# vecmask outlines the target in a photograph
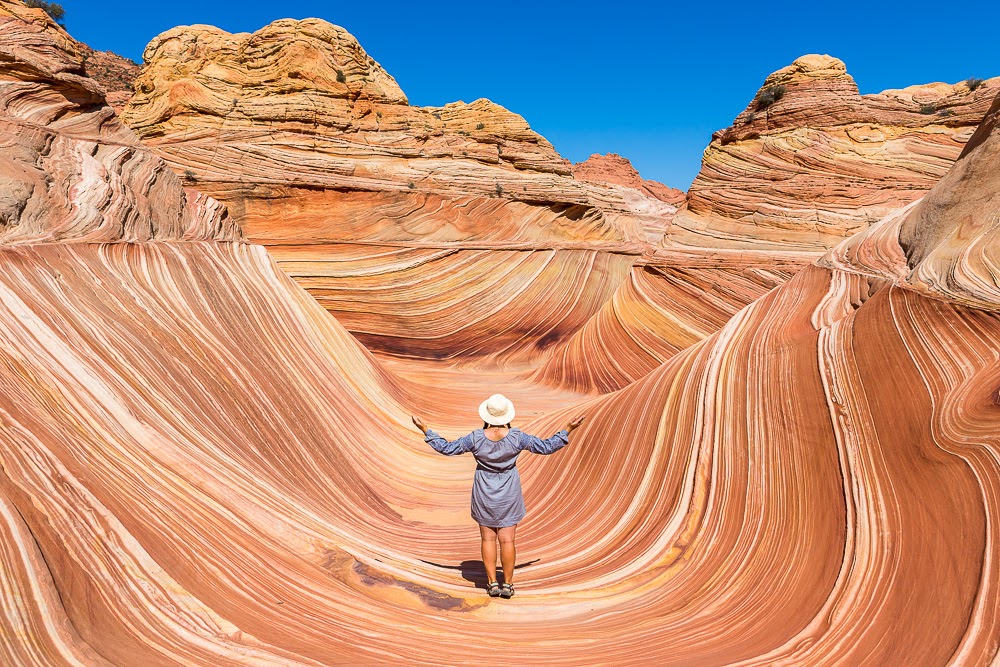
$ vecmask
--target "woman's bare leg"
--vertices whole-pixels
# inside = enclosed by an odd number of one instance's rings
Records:
[[[505,579],[505,583],[513,583],[516,557],[515,538],[516,525],[508,527],[500,528],[497,532],[500,542],[501,562]]]
[[[497,550],[497,529],[480,525],[482,558],[489,582],[497,581],[496,572]]]

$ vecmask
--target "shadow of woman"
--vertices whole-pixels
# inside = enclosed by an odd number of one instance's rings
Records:
[[[459,570],[465,580],[474,584],[476,588],[486,589],[487,577],[484,565],[481,560],[467,560],[463,561],[458,565],[448,565],[440,564],[425,560],[420,561],[435,567],[451,570]],[[541,559],[535,559],[524,563],[517,563],[514,569],[520,569],[531,565],[538,562]],[[498,578],[502,580],[502,567],[498,566],[497,571]]]

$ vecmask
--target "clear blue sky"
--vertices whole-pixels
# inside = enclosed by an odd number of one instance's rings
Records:
[[[900,2],[829,3],[825,2],[612,2],[396,2],[390,1],[337,3],[308,0],[262,2],[255,0],[178,0],[122,3],[64,0],[67,30],[96,49],[108,49],[141,62],[143,49],[152,37],[176,25],[211,24],[232,32],[253,31],[276,19],[319,17],[344,27],[393,75],[414,105],[434,105],[486,97],[525,117],[532,128],[550,140],[562,155],[577,162],[596,152],[617,152],[631,159],[642,175],[685,190],[698,171],[702,153],[713,131],[728,126],[770,73],[805,53],[828,53],[845,61],[863,94],[934,81],[956,82],[972,76],[987,78],[1000,75],[1000,39],[996,34],[1000,4],[978,0],[960,3]]]

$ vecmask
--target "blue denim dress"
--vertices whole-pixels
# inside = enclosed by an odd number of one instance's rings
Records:
[[[546,440],[527,434],[513,427],[504,438],[496,442],[487,438],[481,428],[450,443],[429,428],[425,435],[425,441],[438,452],[447,455],[455,455],[471,452],[477,461],[471,500],[471,516],[479,525],[496,528],[508,527],[518,524],[524,517],[526,512],[516,460],[522,450],[543,455],[552,454],[568,444],[568,431],[562,430]]]

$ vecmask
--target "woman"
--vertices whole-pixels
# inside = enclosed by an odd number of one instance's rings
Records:
[[[472,492],[471,509],[472,517],[480,526],[482,556],[488,579],[487,592],[492,597],[510,598],[514,595],[515,537],[516,526],[524,517],[526,513],[516,461],[522,450],[545,455],[551,454],[568,444],[568,434],[583,422],[583,416],[572,420],[564,430],[545,440],[527,434],[510,426],[515,414],[513,404],[501,394],[495,394],[480,405],[479,413],[484,422],[483,427],[450,443],[427,427],[421,419],[414,415],[413,422],[425,435],[425,441],[441,454],[452,455],[472,452],[477,462]],[[501,587],[496,580],[497,539],[500,543],[500,553],[505,582]]]

